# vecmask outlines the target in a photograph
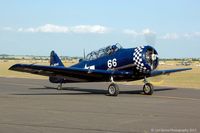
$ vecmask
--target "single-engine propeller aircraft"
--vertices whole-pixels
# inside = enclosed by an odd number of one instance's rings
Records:
[[[62,83],[89,82],[111,82],[108,88],[108,94],[111,96],[117,96],[119,93],[119,88],[115,81],[133,81],[137,80],[144,79],[144,83],[143,90],[144,94],[151,95],[153,94],[154,87],[151,83],[147,81],[147,78],[160,75],[168,74],[182,71],[191,70],[191,68],[185,68],[166,70],[155,70],[159,64],[159,60],[157,51],[151,46],[141,46],[134,48],[122,48],[117,42],[117,44],[105,47],[97,51],[93,51],[87,55],[85,59],[80,59],[78,63],[69,67],[65,67],[57,55],[54,51],[51,52],[50,57],[50,66],[39,65],[33,64],[16,64],[10,67],[9,70],[24,72],[45,76],[49,76],[49,81],[52,83],[58,83],[58,89],[62,89]]]

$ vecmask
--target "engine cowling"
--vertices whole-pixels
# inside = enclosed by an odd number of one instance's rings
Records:
[[[134,50],[133,57],[133,61],[135,65],[136,70],[142,73],[146,73],[151,71],[157,68],[158,64],[159,64],[159,60],[157,51],[151,46],[139,46],[141,47],[136,47]]]

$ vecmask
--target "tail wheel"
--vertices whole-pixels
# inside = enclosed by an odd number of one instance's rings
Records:
[[[152,84],[150,83],[145,83],[144,87],[143,85],[143,90],[144,94],[148,95],[152,95],[154,91],[154,88]]]
[[[112,84],[109,85],[108,90],[108,94],[111,96],[117,96],[119,93],[119,88],[117,84],[112,83]]]

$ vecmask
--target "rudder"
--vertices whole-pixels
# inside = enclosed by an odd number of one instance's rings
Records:
[[[58,56],[54,51],[51,51],[50,56],[50,65],[53,66],[64,66],[64,65]]]

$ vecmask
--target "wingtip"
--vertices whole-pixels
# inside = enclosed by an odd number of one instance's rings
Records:
[[[14,69],[16,65],[17,64],[13,65],[7,70],[14,70]]]
[[[22,64],[15,64],[11,66],[8,70],[17,70],[15,69],[21,65]]]
[[[192,70],[192,68],[185,68],[188,70]]]

